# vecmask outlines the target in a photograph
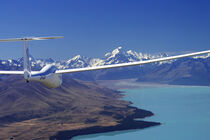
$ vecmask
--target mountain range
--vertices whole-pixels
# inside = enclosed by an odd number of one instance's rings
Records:
[[[210,54],[205,55],[188,58],[186,58],[170,61],[162,62],[151,64],[146,65],[129,67],[125,68],[118,68],[114,69],[85,72],[71,74],[72,77],[83,80],[114,80],[135,78],[139,79],[136,81],[147,82],[153,82],[173,84],[202,85],[210,85]],[[36,59],[30,55],[31,65],[33,70],[39,70],[47,64],[52,64],[58,67],[58,69],[81,68],[85,67],[100,66],[104,65],[138,61],[147,60],[169,56],[167,53],[160,53],[155,55],[149,54],[139,53],[135,51],[129,50],[124,50],[121,46],[110,52],[106,53],[103,58],[89,58],[84,56],[78,55],[68,60],[56,61],[50,58],[46,59]],[[0,70],[23,70],[23,58],[15,60],[0,60]]]
[[[156,55],[145,54],[139,53],[136,52],[131,50],[127,51],[125,51],[122,47],[118,47],[111,52],[106,53],[104,57],[105,58],[89,58],[84,56],[78,55],[77,55],[74,57],[67,60],[60,61],[56,61],[51,58],[45,59],[38,59],[40,58],[35,59],[34,57],[30,55],[30,58],[32,69],[36,70],[42,68],[44,65],[49,64],[53,64],[59,68],[60,69],[77,68],[86,67],[99,66],[104,65],[121,63],[128,62],[133,62],[138,61],[151,59],[158,58],[165,56],[169,56],[165,53],[164,53]],[[8,59],[10,60],[0,60],[0,65],[2,70],[15,69],[17,70],[23,67],[23,58],[19,58],[21,59],[14,60]]]

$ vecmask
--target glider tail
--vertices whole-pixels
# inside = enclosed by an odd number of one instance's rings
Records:
[[[24,40],[26,41],[22,41],[24,42],[24,77],[26,81],[29,81],[29,79],[31,75],[31,69],[29,57],[29,54],[28,41]]]
[[[64,38],[61,36],[53,36],[49,37],[32,37],[18,38],[4,39],[0,39],[0,42],[4,42],[17,41],[23,41],[24,45],[24,77],[27,82],[28,82],[31,76],[31,69],[29,55],[28,41],[38,40],[42,40],[55,39]]]

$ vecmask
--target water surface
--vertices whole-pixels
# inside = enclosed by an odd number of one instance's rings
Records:
[[[163,123],[162,125],[154,127],[147,128],[142,130],[134,130],[113,132],[81,136],[76,137],[72,140],[130,140],[128,139],[137,140],[178,140],[210,140],[210,108],[210,87],[191,87],[175,86],[177,87],[158,88],[154,88],[134,89],[124,90],[126,97],[123,99],[127,100],[132,101],[136,107],[152,111],[156,115],[143,120],[154,121]]]

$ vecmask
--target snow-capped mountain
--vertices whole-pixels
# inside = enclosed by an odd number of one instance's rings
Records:
[[[131,51],[127,51],[123,50],[123,49],[121,46],[117,48],[111,52],[105,54],[105,64],[114,64],[127,62],[131,62],[138,61],[142,59],[140,55],[139,54],[135,52],[130,50]]]
[[[170,61],[162,62],[146,65],[130,67],[122,68],[111,69],[107,70],[86,72],[80,73],[71,74],[72,77],[83,80],[101,80],[138,78],[138,81],[152,82],[156,82],[160,83],[160,82],[176,84],[206,85],[210,85],[210,54],[206,55],[198,56],[191,58],[186,58]],[[165,57],[169,55],[165,53],[161,53],[156,55],[140,53],[130,50],[125,50],[120,46],[112,51],[105,54],[104,58],[89,58],[84,56],[78,55],[70,59],[61,61],[56,61],[50,58],[48,59],[35,59],[34,57],[30,56],[31,65],[33,70],[39,70],[43,67],[48,64],[53,64],[59,69],[80,68],[85,67],[100,66],[104,65],[121,63],[139,61]],[[0,70],[23,70],[23,58],[16,60],[0,60]]]
[[[112,51],[105,54],[104,58],[89,58],[84,56],[78,55],[70,59],[61,61],[56,61],[50,58],[48,59],[36,59],[32,56],[30,54],[30,58],[32,69],[35,70],[39,70],[43,67],[48,64],[52,64],[58,67],[58,69],[78,68],[87,67],[98,66],[112,64],[123,63],[128,62],[132,62],[146,60],[164,57],[169,56],[165,53],[161,53],[157,55],[146,54],[140,53],[130,50],[126,51],[120,46]],[[6,60],[0,60],[0,66],[1,70],[20,70],[23,66],[23,58],[21,58],[17,60],[10,60],[12,59]],[[203,56],[197,56],[193,58],[195,59],[201,58],[204,59],[210,57],[210,54]],[[174,61],[166,61],[168,62],[157,63],[160,65],[164,63],[170,63]]]
[[[68,60],[67,60],[65,65],[66,67],[64,68],[74,68],[85,67],[89,66],[89,64],[90,58],[85,57],[80,55],[76,55],[76,56]]]

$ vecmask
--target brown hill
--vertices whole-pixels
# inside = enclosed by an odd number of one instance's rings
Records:
[[[49,137],[53,135],[55,136],[58,131],[75,130],[89,128],[97,126],[103,127],[116,126],[131,116],[144,117],[152,115],[151,112],[138,109],[130,106],[129,102],[117,99],[122,96],[122,95],[117,92],[97,85],[97,84],[75,80],[68,77],[64,77],[64,82],[62,86],[56,89],[49,89],[41,84],[36,82],[25,83],[22,77],[15,77],[13,76],[0,82],[0,140],[7,139],[13,136],[16,140],[18,139],[22,140],[27,139],[49,139]],[[154,125],[155,124],[150,124],[147,126]]]

